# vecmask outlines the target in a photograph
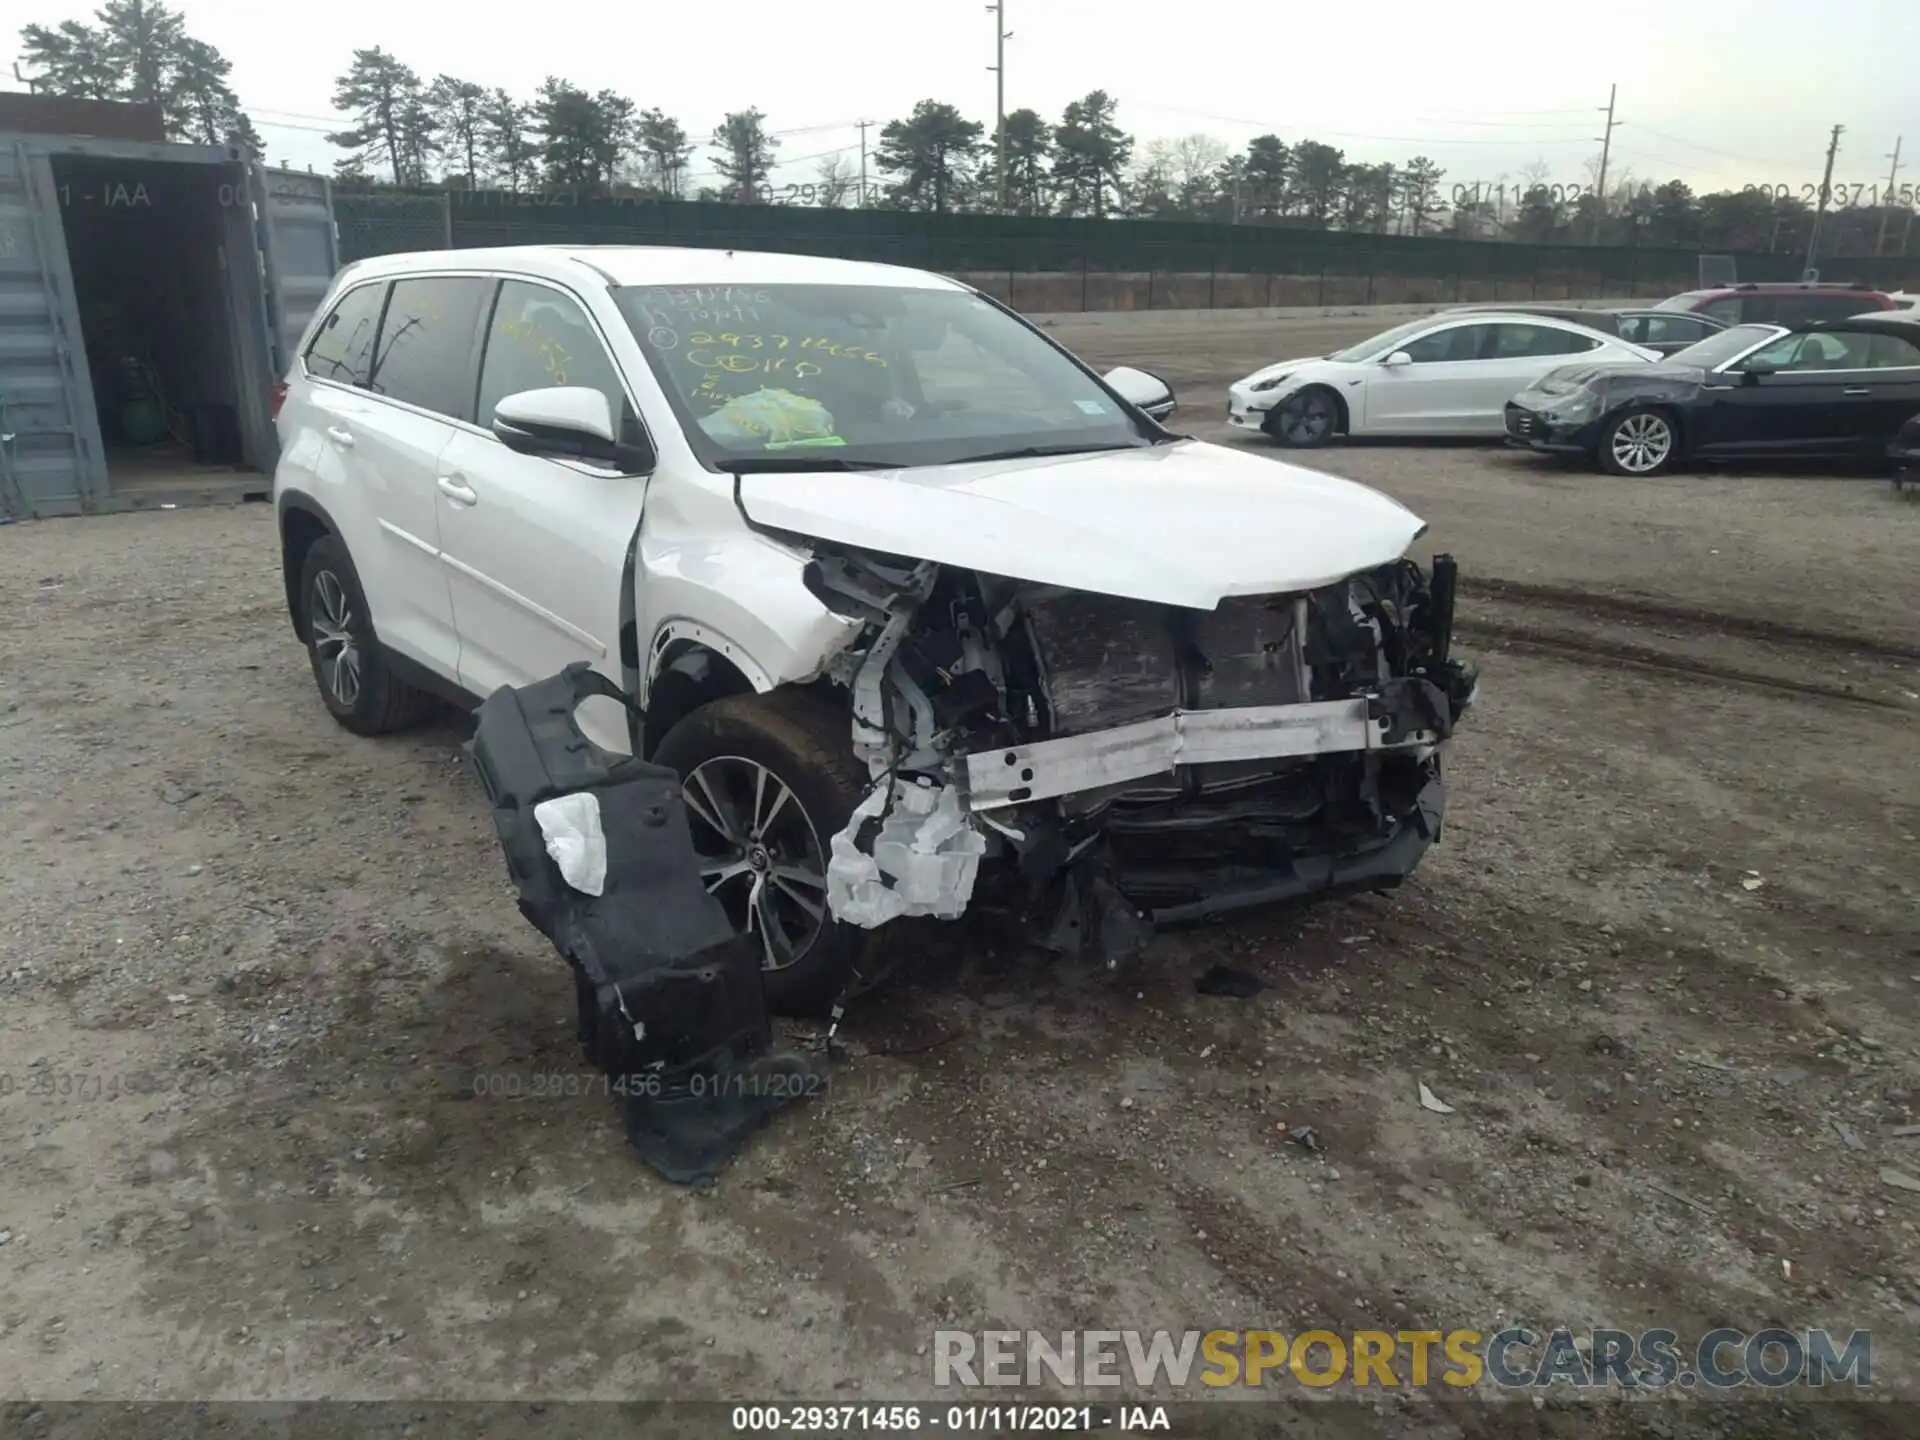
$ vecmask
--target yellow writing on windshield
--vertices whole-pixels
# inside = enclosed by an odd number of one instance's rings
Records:
[[[720,348],[735,352],[806,351],[814,360],[823,356],[865,363],[887,369],[887,361],[870,348],[838,342],[819,336],[794,337],[782,334],[757,334],[696,330],[688,336],[690,362],[704,367],[709,364],[696,358],[694,351]]]
[[[500,335],[519,341],[536,354],[554,386],[563,386],[568,383],[568,372],[571,356],[564,346],[535,321],[506,321],[498,327]]]

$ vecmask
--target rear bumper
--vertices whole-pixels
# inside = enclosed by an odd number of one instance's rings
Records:
[[[1509,444],[1545,453],[1574,454],[1590,454],[1597,448],[1599,422],[1592,421],[1579,425],[1567,425],[1554,422],[1540,412],[1509,402],[1504,409],[1505,438]]]

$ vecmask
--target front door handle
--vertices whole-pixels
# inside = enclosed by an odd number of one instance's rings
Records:
[[[355,441],[352,432],[342,427],[328,427],[326,432],[329,438],[342,448],[353,448]]]
[[[1871,388],[1864,386],[1844,388],[1842,392],[1843,396],[1851,398],[1867,397],[1872,394]]]
[[[450,499],[459,504],[469,506],[477,503],[477,495],[464,481],[463,477],[455,475],[443,475],[438,478],[437,484],[440,491]]]

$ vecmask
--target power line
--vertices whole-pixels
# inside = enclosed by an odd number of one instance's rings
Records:
[[[1777,163],[1777,159],[1765,159],[1704,145],[1653,129],[1643,123],[1638,127],[1642,133],[1691,149],[1746,163],[1768,166]]]
[[[1344,131],[1319,125],[1305,128],[1279,124],[1269,120],[1253,120],[1179,107],[1156,105],[1144,102],[1126,101],[1136,109],[1188,115],[1222,123],[1267,130],[1302,129],[1308,139],[1323,135],[1352,140],[1364,140],[1422,145],[1521,145],[1538,147],[1578,143],[1573,136],[1551,138],[1543,141],[1537,137],[1509,139],[1455,137],[1428,135],[1419,136],[1383,135]]]

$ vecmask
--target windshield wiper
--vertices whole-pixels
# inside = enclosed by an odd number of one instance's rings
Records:
[[[908,468],[903,461],[852,459],[815,453],[808,455],[756,455],[723,459],[714,462],[719,470],[737,475],[771,473],[841,472]]]
[[[1078,445],[1072,444],[1036,445],[960,457],[948,463],[963,464],[1110,452],[1148,447],[1126,444]]]

